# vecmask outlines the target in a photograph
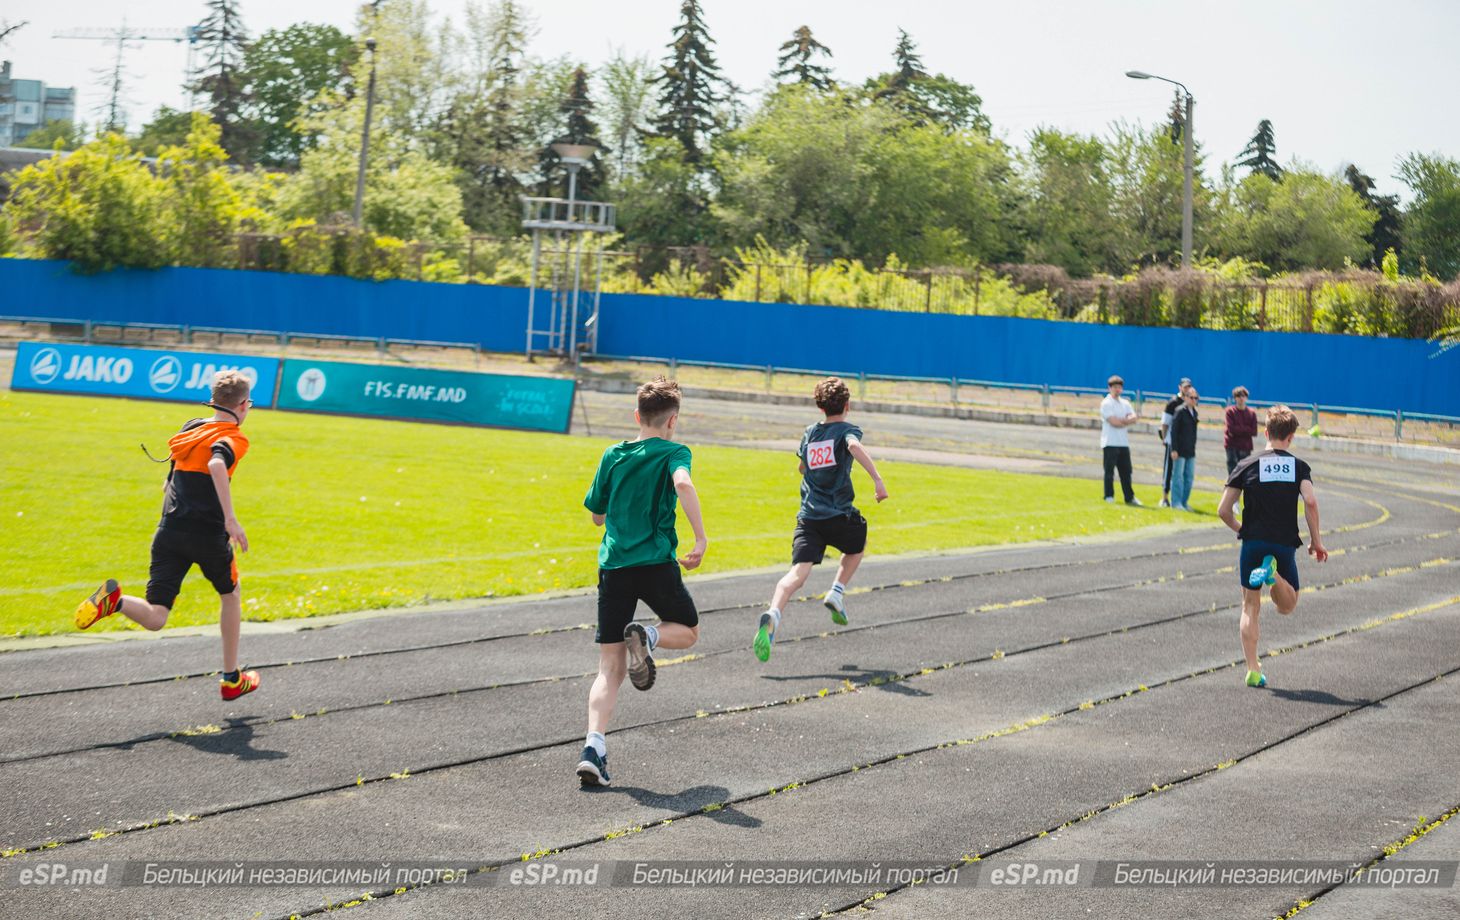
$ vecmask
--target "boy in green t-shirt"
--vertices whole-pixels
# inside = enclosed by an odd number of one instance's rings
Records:
[[[606,528],[599,552],[598,624],[595,639],[600,649],[599,673],[589,694],[587,741],[576,771],[583,786],[608,786],[605,734],[625,674],[638,690],[648,690],[655,682],[654,650],[691,648],[698,639],[698,615],[693,601],[685,588],[678,568],[694,569],[701,563],[707,544],[697,493],[690,478],[691,450],[673,440],[680,404],[679,385],[661,376],[639,387],[635,417],[640,425],[639,438],[614,444],[605,451],[584,502],[595,524]],[[676,561],[675,508],[681,502],[696,539],[693,550]],[[656,626],[637,623],[633,618],[638,602],[643,600],[662,621]]]

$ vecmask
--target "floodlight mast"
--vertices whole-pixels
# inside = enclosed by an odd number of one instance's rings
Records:
[[[535,354],[555,354],[578,362],[583,351],[596,351],[601,290],[604,237],[615,230],[615,210],[612,204],[577,200],[579,172],[590,163],[599,148],[595,145],[560,142],[550,146],[568,172],[567,199],[523,196],[524,215],[523,226],[533,233],[533,251],[529,293],[526,355],[531,360]],[[552,234],[553,247],[547,265],[551,294],[547,328],[537,329],[537,291],[543,268],[543,234]],[[591,306],[583,303],[582,285],[584,237],[591,233],[597,245],[594,255],[595,278]],[[579,317],[587,312],[586,322]]]

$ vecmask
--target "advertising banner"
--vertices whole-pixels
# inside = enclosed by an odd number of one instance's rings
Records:
[[[489,374],[381,365],[290,359],[285,361],[277,406],[283,409],[567,433],[571,418],[576,382],[570,379]]]
[[[23,342],[19,344],[11,382],[12,389],[102,395],[187,402],[208,402],[213,375],[219,370],[238,370],[252,381],[252,400],[261,408],[273,404],[274,388],[280,362],[277,358],[121,347]]]

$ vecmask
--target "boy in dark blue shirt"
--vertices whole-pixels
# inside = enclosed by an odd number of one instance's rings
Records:
[[[846,625],[844,591],[863,557],[867,536],[867,522],[853,505],[854,493],[851,481],[852,461],[860,462],[873,481],[877,503],[889,496],[871,456],[861,444],[862,430],[846,421],[850,400],[850,390],[840,378],[830,377],[817,384],[814,395],[817,406],[824,412],[825,419],[806,428],[798,452],[802,477],[801,504],[793,540],[792,567],[778,583],[769,609],[761,615],[753,647],[758,659],[767,662],[774,635],[780,624],[783,607],[805,583],[813,566],[822,562],[828,545],[842,552],[836,580],[823,599],[835,623]]]

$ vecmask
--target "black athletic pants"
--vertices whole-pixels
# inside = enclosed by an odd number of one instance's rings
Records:
[[[1125,501],[1130,502],[1135,498],[1132,485],[1132,468],[1130,448],[1108,446],[1103,449],[1104,471],[1104,498],[1113,498],[1114,472],[1119,471]]]

